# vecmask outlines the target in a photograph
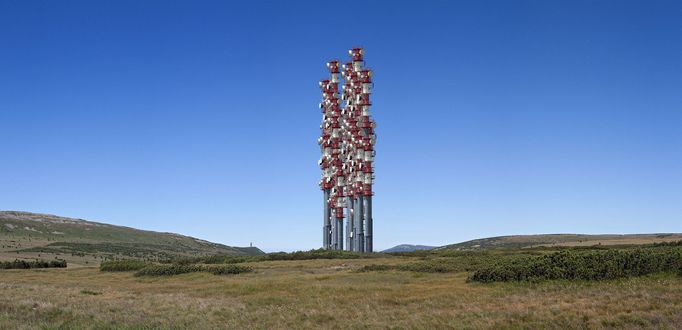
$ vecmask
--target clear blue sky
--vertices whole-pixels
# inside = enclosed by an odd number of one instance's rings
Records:
[[[367,64],[375,70],[374,114],[378,133],[374,209],[376,246],[379,250],[401,243],[440,245],[481,237],[505,234],[682,232],[682,1],[531,1],[369,2],[354,6],[337,2],[109,1],[4,1],[0,2],[0,209],[32,211],[84,218],[145,229],[176,232],[232,245],[254,244],[268,251],[306,249],[321,247],[322,199],[317,183],[319,177],[317,140],[320,121],[318,80],[326,76],[325,61],[335,57],[345,58],[348,47],[365,46]]]

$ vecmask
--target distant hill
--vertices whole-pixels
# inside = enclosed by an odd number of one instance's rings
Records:
[[[433,246],[417,245],[405,244],[401,244],[385,250],[381,251],[382,252],[410,252],[420,250],[430,250],[436,248]]]
[[[635,234],[619,235],[615,234],[597,235],[571,234],[553,234],[503,236],[477,239],[455,244],[447,245],[437,249],[473,250],[482,249],[507,248],[525,248],[541,246],[582,246],[605,245],[634,245],[649,244],[659,242],[663,242],[678,241],[682,240],[682,234],[678,233],[662,233],[658,234]]]
[[[177,234],[140,230],[132,228],[58,216],[14,211],[0,211],[0,260],[20,258],[65,259],[72,264],[97,264],[107,258],[163,259],[174,257],[212,255],[218,254],[227,255],[258,255],[264,253],[256,247],[233,247]]]

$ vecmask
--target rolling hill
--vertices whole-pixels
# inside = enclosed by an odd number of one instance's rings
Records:
[[[393,252],[410,252],[420,250],[430,250],[435,248],[437,247],[431,246],[419,245],[405,244],[401,244],[385,250],[381,251],[382,252],[388,253]]]
[[[552,234],[530,235],[518,235],[494,237],[477,239],[444,246],[437,248],[440,249],[471,250],[503,248],[526,248],[542,246],[582,246],[605,245],[634,245],[676,241],[682,240],[682,234],[678,233],[660,233],[658,234],[628,234],[622,235],[614,234],[596,235],[574,234]]]
[[[263,253],[260,249],[253,247],[233,247],[172,233],[165,233],[141,230],[132,228],[52,215],[13,211],[0,211],[0,260],[29,259],[66,259],[70,266],[98,264],[104,259],[125,258],[148,259],[156,260],[183,256],[224,255],[258,255]]]

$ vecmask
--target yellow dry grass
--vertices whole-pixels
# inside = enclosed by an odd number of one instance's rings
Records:
[[[381,259],[282,261],[252,263],[255,273],[226,276],[197,273],[169,277],[139,278],[130,273],[103,273],[92,267],[38,270],[0,270],[0,329],[62,328],[194,328],[198,329],[241,328],[269,329],[278,328],[395,328],[557,328],[678,328],[682,322],[682,279],[670,274],[605,282],[563,282],[482,284],[466,283],[466,274],[428,274],[392,271],[361,273],[353,271],[365,264],[405,262],[403,258]]]

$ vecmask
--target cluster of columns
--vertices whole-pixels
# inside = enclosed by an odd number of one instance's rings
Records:
[[[319,164],[323,172],[320,186],[323,192],[323,248],[343,251],[345,235],[345,250],[361,252],[373,252],[372,186],[374,179],[373,171],[374,149],[376,138],[374,131],[376,126],[370,115],[370,96],[373,85],[371,80],[372,72],[364,67],[364,49],[354,48],[349,51],[350,61],[339,67],[339,61],[333,60],[326,64],[330,74],[329,78],[320,82],[323,98],[321,105],[323,116],[321,130],[321,136],[318,141],[322,154]],[[338,91],[341,78],[343,78],[342,90]],[[344,233],[344,218],[346,220]]]

